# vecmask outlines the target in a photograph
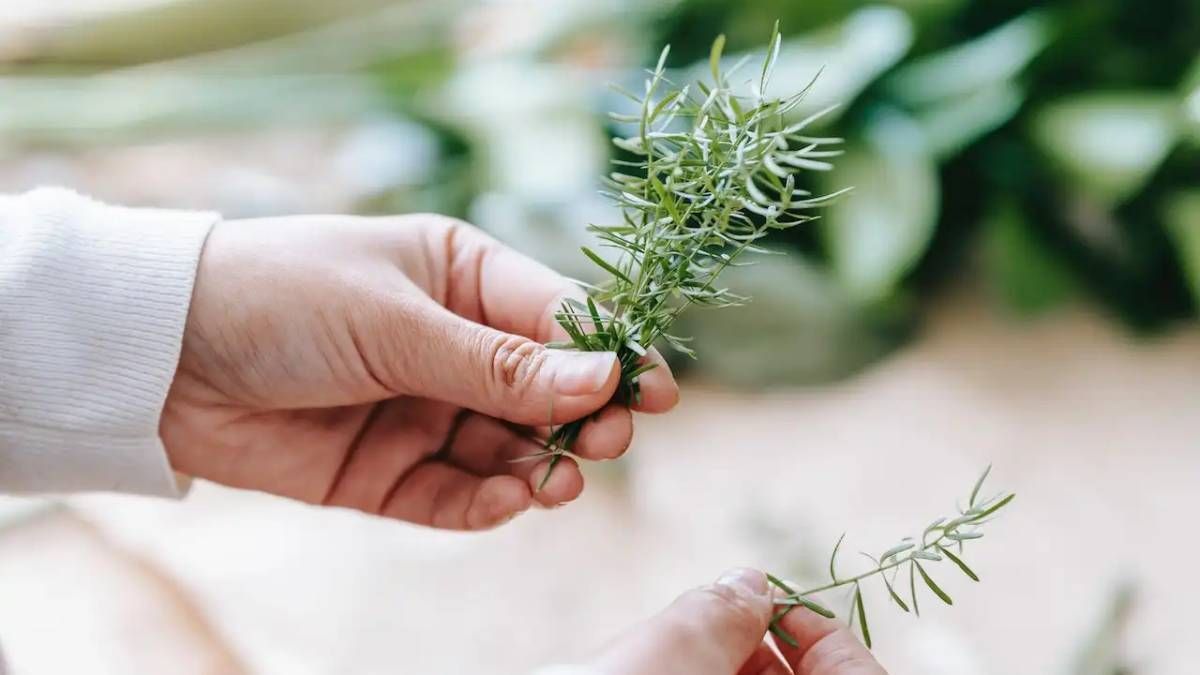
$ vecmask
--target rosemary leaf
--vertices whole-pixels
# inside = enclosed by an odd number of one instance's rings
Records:
[[[854,602],[857,609],[857,613],[861,632],[865,646],[869,649],[872,647],[872,640],[870,631],[868,625],[864,603],[860,586],[856,583],[854,595]]]
[[[938,549],[942,554],[952,562],[967,576],[974,581],[978,582],[980,579],[972,569],[960,558],[945,548],[939,546]]]
[[[914,559],[913,563],[916,567],[918,572],[925,583],[945,604],[952,605],[953,601],[951,597],[935,583],[925,570],[923,566]]]

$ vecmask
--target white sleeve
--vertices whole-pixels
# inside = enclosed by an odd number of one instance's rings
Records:
[[[178,488],[158,435],[158,424],[166,394],[175,372],[199,257],[206,235],[218,218],[217,214],[111,207],[62,189],[42,188],[20,196],[0,196],[0,492],[117,491],[166,496],[178,495]]]

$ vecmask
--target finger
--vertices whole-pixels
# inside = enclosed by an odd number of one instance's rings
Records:
[[[764,640],[759,645],[755,652],[745,663],[736,675],[792,675],[791,669],[783,662],[780,656],[768,641]]]
[[[472,413],[464,419],[448,448],[446,460],[470,472],[483,477],[494,475],[512,475],[524,481],[530,488],[536,501],[543,506],[557,506],[576,499],[583,489],[583,477],[576,462],[568,457],[561,458],[548,481],[542,484],[549,465],[549,459],[535,460],[527,459],[544,450],[540,444],[496,420]]]
[[[511,249],[470,225],[447,219],[439,219],[436,227],[426,228],[433,241],[428,250],[444,252],[446,277],[437,285],[446,289],[443,304],[454,313],[480,324],[543,343],[568,337],[555,318],[565,298],[585,299],[586,295],[578,285],[540,263]],[[648,412],[666,412],[678,401],[678,387],[661,354],[652,348],[645,359],[659,366],[641,376],[643,402],[633,407]]]
[[[378,404],[365,419],[356,439],[347,450],[340,469],[336,474],[322,503],[359,509],[372,513],[379,513],[393,492],[398,481],[420,462],[433,455],[443,446],[454,427],[458,409],[446,403],[426,399],[402,397]]]
[[[599,411],[586,419],[578,435],[571,445],[571,453],[588,460],[599,461],[614,459],[624,454],[629,448],[633,435],[633,419],[629,408],[617,403],[609,403]],[[534,435],[540,438],[547,438],[551,432],[550,427],[540,426],[534,428]]]
[[[431,279],[431,285],[444,289],[443,304],[454,313],[505,332],[543,342],[563,336],[553,317],[564,297],[584,298],[583,292],[577,285],[544,265],[508,247],[473,226],[452,219],[438,218],[423,230],[430,241],[426,247],[438,259],[434,264],[445,272],[444,280]],[[436,288],[430,291],[436,297]]]
[[[687,592],[661,613],[609,648],[598,661],[601,671],[634,675],[726,675],[737,672],[755,653],[763,638],[772,612],[772,604],[765,577],[760,571],[741,569],[728,571],[715,584]]]
[[[590,460],[605,460],[617,458],[624,454],[629,447],[633,436],[633,420],[629,409],[619,404],[609,404],[585,422],[572,449],[575,454]]]
[[[536,501],[543,506],[550,507],[562,506],[578,498],[584,488],[584,479],[577,462],[569,456],[561,456],[555,461],[549,458],[537,462],[528,479]],[[548,480],[546,476],[550,470],[553,462],[553,470]]]
[[[638,378],[640,386],[640,400],[633,403],[632,407],[640,412],[651,413],[662,413],[673,409],[680,399],[679,389],[672,372],[665,359],[657,349],[650,349],[640,362],[656,364],[654,368],[641,374]]]
[[[796,608],[784,616],[779,626],[790,635],[799,646],[794,648],[775,637],[775,642],[785,660],[793,669],[796,675],[887,675],[868,650],[858,640],[847,626],[835,620],[829,619],[803,608]]]
[[[619,368],[614,353],[554,350],[519,335],[501,332],[453,314],[433,303],[396,300],[392,309],[390,337],[386,342],[391,351],[377,369],[393,388],[406,393],[450,402],[491,416],[526,425],[558,423],[579,419],[601,408],[615,393],[619,379]]]
[[[487,529],[506,522],[529,508],[532,502],[530,490],[524,481],[512,476],[495,476],[483,478],[441,462],[429,461],[418,466],[403,478],[383,507],[381,515],[442,529],[469,530]]]

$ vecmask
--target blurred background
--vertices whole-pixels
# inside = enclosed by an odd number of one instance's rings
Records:
[[[663,44],[672,44],[669,66],[683,70],[704,59],[716,34],[728,35],[727,53],[760,51],[777,17],[786,35],[774,85],[789,94],[821,73],[800,115],[838,101],[825,126],[849,143],[834,172],[808,177],[815,187],[856,186],[812,227],[771,241],[786,252],[739,271],[730,284],[755,298],[749,307],[688,317],[701,359],[674,362],[685,386],[682,406],[668,417],[640,419],[634,451],[620,462],[586,467],[590,486],[579,502],[478,536],[442,533],[199,483],[182,504],[111,495],[0,502],[0,641],[15,673],[521,673],[539,664],[580,657],[681,591],[742,563],[816,580],[839,533],[848,529],[847,550],[878,550],[948,510],[990,461],[995,486],[1016,490],[1019,499],[968,557],[982,584],[942,568],[938,580],[957,600],[953,609],[926,602],[919,622],[887,606],[882,588],[871,591],[876,652],[894,675],[1186,675],[1200,668],[1190,642],[1196,604],[1194,515],[1200,508],[1200,329],[1200,4],[1193,0],[899,0],[889,3],[829,0],[4,0],[0,13],[0,191],[57,183],[121,204],[221,210],[228,218],[315,212],[390,213],[431,210],[465,218],[574,277],[591,274],[578,250],[587,226],[617,217],[597,191],[612,151],[606,112],[621,105],[606,83],[635,87]]]

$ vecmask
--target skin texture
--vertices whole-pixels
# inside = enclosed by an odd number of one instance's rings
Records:
[[[535,490],[547,470],[546,461],[510,462],[540,450],[538,425],[557,424],[591,415],[575,447],[579,457],[598,460],[618,457],[628,448],[633,432],[631,411],[610,401],[620,379],[615,355],[548,350],[541,343],[564,338],[552,317],[563,296],[581,293],[568,280],[458,221],[428,214],[393,218],[299,217],[223,222],[212,231],[201,257],[178,370],[165,405],[159,432],[176,471],[232,486],[264,491],[316,504],[341,506],[439,528],[473,530],[493,527],[536,505],[555,506],[577,498],[584,481],[574,460],[561,461],[543,490]],[[677,404],[678,388],[658,353],[648,355],[661,366],[643,375],[641,412],[665,412]]]
[[[626,632],[588,664],[600,675],[888,675],[845,625],[800,608],[787,613],[781,625],[800,645],[796,649],[772,637],[764,637],[775,610],[765,574],[753,569],[733,569],[722,575],[714,584],[686,592],[661,613]]]

